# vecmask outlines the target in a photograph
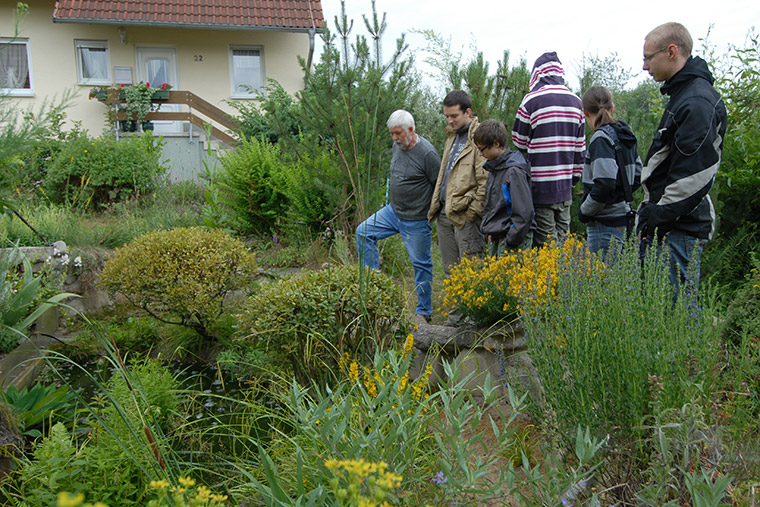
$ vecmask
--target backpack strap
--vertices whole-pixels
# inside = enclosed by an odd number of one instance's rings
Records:
[[[626,166],[623,155],[623,146],[618,137],[617,134],[611,126],[607,125],[601,127],[613,142],[616,156],[616,162],[618,166],[617,179],[621,184],[626,202],[631,203],[633,200],[631,185],[627,177]]]

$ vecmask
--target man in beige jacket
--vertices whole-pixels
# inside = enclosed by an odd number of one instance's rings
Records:
[[[487,174],[482,167],[486,160],[473,142],[473,135],[478,126],[478,119],[472,116],[472,104],[469,95],[460,89],[449,93],[443,100],[443,111],[448,123],[447,134],[441,165],[427,218],[431,222],[437,218],[438,239],[445,276],[449,278],[451,267],[465,257],[481,257],[484,253],[484,240],[480,232],[479,227],[483,212]]]

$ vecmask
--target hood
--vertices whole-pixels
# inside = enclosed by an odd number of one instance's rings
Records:
[[[608,125],[613,128],[617,137],[623,146],[627,148],[632,148],[636,144],[637,140],[629,125],[622,121],[619,121],[616,123]]]
[[[701,78],[707,80],[711,86],[715,82],[706,62],[702,58],[690,56],[683,68],[663,84],[660,90],[662,94],[672,95],[674,89],[678,88],[682,84],[695,78]]]
[[[539,57],[535,62],[533,68],[529,85],[530,90],[534,91],[546,85],[565,85],[565,72],[559,59],[556,52],[546,52]]]
[[[518,168],[526,172],[528,169],[528,164],[525,158],[520,152],[507,149],[506,151],[496,158],[490,161],[486,161],[483,167],[486,171],[493,173],[509,169],[510,168]]]

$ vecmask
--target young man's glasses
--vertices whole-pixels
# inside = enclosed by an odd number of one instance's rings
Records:
[[[666,51],[669,47],[669,45],[665,47],[658,50],[654,52],[649,55],[644,55],[643,60],[644,63],[649,62],[653,57],[662,52]]]

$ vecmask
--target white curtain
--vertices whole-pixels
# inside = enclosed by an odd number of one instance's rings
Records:
[[[80,47],[81,61],[83,78],[88,79],[108,79],[108,60],[106,48],[88,47]]]
[[[163,58],[151,58],[146,61],[148,83],[150,83],[152,88],[158,88],[163,84],[168,82],[168,69],[169,65],[167,60]]]
[[[257,90],[262,87],[261,72],[261,59],[259,50],[249,49],[233,49],[233,62],[235,86],[235,93],[244,94],[250,93]]]
[[[24,43],[14,43],[0,42],[0,88],[13,89],[30,89],[30,84],[27,51],[27,45]]]

